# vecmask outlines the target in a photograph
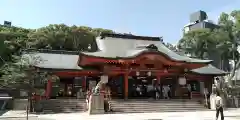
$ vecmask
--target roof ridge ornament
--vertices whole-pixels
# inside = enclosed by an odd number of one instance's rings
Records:
[[[158,47],[156,45],[152,44],[149,45],[145,47],[148,48],[146,49],[153,51],[158,51]]]

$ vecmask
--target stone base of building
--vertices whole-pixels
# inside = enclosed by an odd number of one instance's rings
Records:
[[[88,112],[90,115],[97,114],[104,114],[105,113],[104,108],[104,97],[101,95],[91,95],[90,98],[89,102],[89,106],[87,107],[89,107]]]

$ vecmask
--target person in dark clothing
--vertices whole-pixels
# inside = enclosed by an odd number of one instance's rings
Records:
[[[207,95],[207,108],[210,109],[211,109],[210,102],[210,98],[211,94],[209,92]]]
[[[219,112],[221,115],[221,120],[224,120],[223,105],[223,101],[222,98],[221,98],[219,93],[217,93],[217,97],[215,98],[216,108],[216,120],[218,120]]]

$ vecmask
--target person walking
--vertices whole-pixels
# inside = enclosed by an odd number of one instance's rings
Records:
[[[191,84],[187,84],[188,94],[189,99],[193,98],[192,97],[192,89]]]
[[[86,95],[86,105],[85,109],[86,111],[89,110],[89,105],[90,99],[92,92],[91,94],[91,90],[87,90]]]
[[[155,99],[160,99],[160,90],[158,89],[158,85],[156,85],[154,89],[155,97]]]
[[[217,95],[215,99],[216,107],[216,120],[218,120],[219,114],[219,112],[221,116],[221,120],[224,120],[223,105],[223,101],[219,93],[217,91]]]

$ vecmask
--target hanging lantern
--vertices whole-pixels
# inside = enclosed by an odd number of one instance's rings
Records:
[[[179,79],[179,84],[182,85],[186,85],[186,78],[184,77],[179,77],[178,81]]]
[[[140,74],[141,73],[137,71],[136,74],[136,76],[139,76]]]
[[[151,72],[150,71],[146,73],[148,74],[146,75],[151,76]]]

